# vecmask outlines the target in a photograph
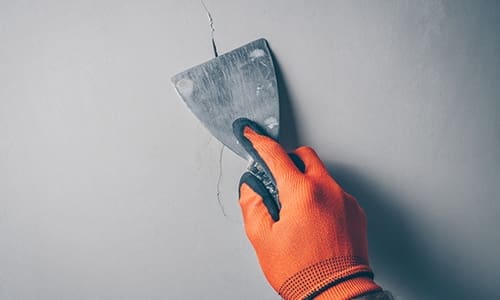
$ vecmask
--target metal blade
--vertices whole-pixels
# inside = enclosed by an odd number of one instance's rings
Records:
[[[247,153],[233,135],[232,126],[233,121],[239,118],[244,117],[254,121],[264,129],[268,135],[277,140],[279,133],[279,101],[276,77],[271,55],[265,39],[259,39],[195,67],[191,68],[172,77],[172,81],[178,93],[191,110],[211,133],[215,137],[235,153],[248,160],[250,159]]]

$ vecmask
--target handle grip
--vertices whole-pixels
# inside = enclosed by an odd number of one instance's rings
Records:
[[[265,187],[271,196],[273,201],[276,205],[278,209],[278,211],[281,207],[278,196],[278,191],[273,181],[262,166],[257,161],[253,161],[248,168],[248,171],[258,179]]]

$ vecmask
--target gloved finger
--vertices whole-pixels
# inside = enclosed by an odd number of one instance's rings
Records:
[[[245,230],[248,237],[252,243],[267,235],[274,223],[268,208],[264,203],[264,198],[251,187],[247,182],[243,181],[239,189],[240,195],[240,199],[239,201],[242,212]]]
[[[304,173],[310,175],[319,176],[323,176],[329,173],[327,169],[315,151],[310,147],[302,146],[293,151],[293,154],[297,155],[302,161],[304,165]]]
[[[279,220],[279,209],[277,204],[272,196],[269,191],[259,179],[250,172],[245,172],[240,179],[240,192],[241,190],[241,186],[244,184],[248,185],[252,190],[252,191],[260,196],[264,205],[267,209],[268,214],[272,219],[275,222]],[[240,196],[241,199],[241,193]]]
[[[267,167],[278,186],[280,185],[279,181],[287,175],[300,173],[299,171],[282,146],[263,132],[256,123],[244,118],[236,120],[233,124],[233,130],[235,135],[241,144],[247,151],[254,160]]]

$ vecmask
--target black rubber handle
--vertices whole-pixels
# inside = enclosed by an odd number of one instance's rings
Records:
[[[278,211],[281,207],[278,196],[278,191],[273,181],[266,171],[258,162],[254,161],[248,168],[248,171],[253,175],[262,183],[269,193],[272,198],[278,209]]]
[[[259,154],[248,139],[243,134],[245,126],[248,126],[258,134],[268,136],[264,130],[256,123],[246,118],[239,118],[232,123],[233,132],[238,141],[247,152],[251,160],[250,164],[248,168],[248,172],[243,175],[239,183],[245,182],[249,183],[255,191],[259,190],[261,195],[268,210],[275,221],[279,220],[279,211],[281,207],[279,199],[279,192],[277,188],[275,178]],[[304,162],[296,155],[292,153],[289,156],[297,168],[302,172],[304,172],[305,168]]]

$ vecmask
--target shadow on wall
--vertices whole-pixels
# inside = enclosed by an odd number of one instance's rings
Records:
[[[365,177],[351,168],[343,165],[327,163],[327,167],[330,173],[345,190],[356,197],[368,216],[368,228],[370,256],[378,261],[390,278],[395,279],[412,292],[416,299],[496,299],[498,292],[491,290],[485,290],[478,277],[476,282],[465,281],[457,274],[447,272],[445,266],[436,264],[443,253],[428,254],[420,245],[416,237],[412,234],[411,227],[407,220],[408,212],[398,208],[398,197],[385,191],[374,179]],[[387,290],[391,290],[391,286],[384,286]],[[374,270],[376,275],[378,270]]]
[[[271,54],[273,61],[277,80],[279,100],[280,102],[280,142],[286,150],[290,151],[298,146],[298,140],[299,140],[297,132],[295,115],[294,110],[290,96],[286,85],[286,81],[284,75],[282,71],[279,63],[271,49]]]
[[[446,271],[446,266],[438,264],[443,253],[427,253],[411,230],[411,225],[408,218],[409,212],[398,207],[398,197],[388,192],[389,189],[376,182],[376,178],[368,178],[354,169],[340,164],[325,162],[330,173],[345,190],[356,197],[368,216],[368,228],[370,256],[375,259],[385,268],[384,272],[396,282],[411,292],[415,299],[497,299],[498,292],[490,289],[485,290],[479,278],[474,282],[464,280],[460,274],[451,273]],[[300,140],[297,130],[293,106],[280,65],[273,53],[271,51],[277,77],[280,101],[280,143],[289,151],[298,146]],[[390,291],[391,286],[383,286]]]

